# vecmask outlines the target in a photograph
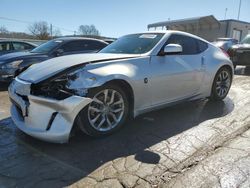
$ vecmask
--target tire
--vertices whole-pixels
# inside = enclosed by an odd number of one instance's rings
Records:
[[[76,121],[81,130],[85,133],[90,136],[96,137],[108,135],[118,130],[124,124],[128,117],[129,105],[128,98],[126,94],[119,86],[112,84],[109,84],[96,88],[90,90],[87,97],[93,98],[93,101],[83,109],[79,113]],[[113,97],[113,102],[111,101]]]
[[[230,89],[232,82],[232,73],[230,69],[226,67],[222,67],[216,74],[213,83],[212,88],[211,95],[209,99],[213,101],[217,101],[222,100],[226,97]]]

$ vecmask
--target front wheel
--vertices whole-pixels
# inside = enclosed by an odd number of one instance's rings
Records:
[[[223,100],[227,95],[231,86],[232,82],[232,74],[229,68],[223,67],[217,73],[214,79],[212,88],[212,92],[210,98],[212,100]]]
[[[91,90],[90,91],[88,96],[94,100],[90,104],[79,113],[78,118],[78,124],[81,130],[85,133],[91,136],[100,136],[109,134],[115,131],[121,127],[124,123],[127,118],[128,114],[129,105],[127,97],[124,91],[119,87],[115,85],[107,85],[102,87]]]

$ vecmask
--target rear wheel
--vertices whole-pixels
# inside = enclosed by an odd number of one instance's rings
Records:
[[[228,67],[223,67],[218,71],[216,75],[213,83],[212,92],[210,98],[212,100],[223,100],[227,95],[231,86],[232,80],[232,74]]]
[[[78,118],[78,124],[81,130],[85,133],[91,136],[98,136],[110,134],[120,128],[124,123],[128,115],[129,103],[126,95],[124,91],[119,87],[115,85],[107,85],[102,87],[91,90],[88,96],[94,100],[91,103],[79,113]]]

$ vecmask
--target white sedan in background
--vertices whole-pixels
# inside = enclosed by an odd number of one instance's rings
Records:
[[[96,54],[71,55],[52,59],[31,67],[16,78],[9,88],[9,93],[12,103],[11,112],[12,118],[19,129],[32,136],[50,142],[63,143],[68,141],[73,127],[77,126],[85,133],[92,136],[100,136],[112,133],[121,127],[129,116],[135,117],[143,113],[165,107],[183,101],[188,101],[207,97],[211,100],[223,100],[228,94],[233,79],[233,65],[229,58],[218,48],[201,38],[187,33],[176,31],[161,31],[132,34],[120,38]]]

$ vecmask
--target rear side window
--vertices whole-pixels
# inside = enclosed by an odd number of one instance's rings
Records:
[[[83,42],[81,41],[71,41],[67,43],[62,46],[62,48],[64,51],[65,52],[80,51],[84,50],[85,47]]]
[[[196,40],[198,44],[198,49],[200,53],[205,51],[208,47],[208,44],[205,42],[200,40]]]
[[[96,51],[101,49],[107,45],[105,44],[97,41],[87,40],[83,40],[79,41],[73,41],[69,42],[64,45],[63,44],[62,50],[63,48],[64,52],[83,51],[95,50]]]
[[[98,50],[98,51],[102,49],[108,45],[106,44],[98,41],[90,40],[86,43],[88,43],[88,48],[91,50]]]
[[[1,52],[6,51],[10,51],[11,50],[11,46],[10,43],[6,42],[1,42],[0,45],[0,52],[3,51]]]
[[[168,40],[166,45],[169,44],[178,44],[182,46],[183,50],[184,51],[181,53],[179,54],[184,55],[189,55],[196,54],[200,53],[197,42],[196,43],[196,39],[194,39],[194,38],[182,35],[178,35],[174,34],[173,35],[172,34]]]
[[[29,50],[35,48],[30,45],[25,43],[18,42],[14,42],[12,43],[13,45],[14,50]]]

